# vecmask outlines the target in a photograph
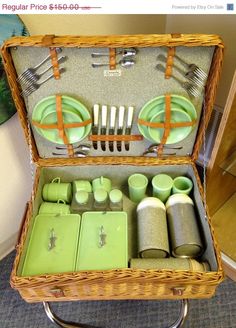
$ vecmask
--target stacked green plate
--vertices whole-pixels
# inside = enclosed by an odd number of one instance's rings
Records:
[[[193,104],[186,98],[182,96],[175,95],[171,95],[171,122],[190,122],[197,119],[197,113],[195,108]],[[141,110],[138,118],[149,122],[154,122],[163,123],[165,119],[165,96],[159,96],[147,102]],[[159,143],[161,141],[164,130],[163,128],[153,128],[139,124],[138,125],[139,131],[145,138],[153,142]],[[185,139],[191,132],[193,128],[192,126],[186,127],[172,128],[166,142],[167,144],[171,144],[179,142]]]
[[[63,120],[65,124],[70,123],[80,123],[87,120],[91,119],[91,115],[85,106],[77,100],[71,97],[63,95],[62,98],[62,110]],[[56,96],[52,96],[42,99],[35,107],[32,116],[32,120],[42,124],[57,124],[56,103]],[[67,129],[64,130],[70,143],[72,144],[80,141],[86,137],[90,132],[91,128],[91,124],[86,125],[86,126]],[[52,142],[59,144],[64,144],[64,140],[60,137],[57,129],[43,129],[35,126],[36,131],[42,136],[46,139]]]

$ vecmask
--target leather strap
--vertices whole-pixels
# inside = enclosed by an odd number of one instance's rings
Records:
[[[165,127],[165,123],[151,122],[140,119],[138,120],[138,124],[146,126],[153,128],[163,128]],[[173,128],[186,127],[195,125],[197,121],[195,120],[190,121],[192,122],[174,122],[176,123],[170,122],[170,128]]]
[[[53,66],[53,70],[54,78],[58,80],[59,78],[60,80],[60,73],[58,59],[57,53],[55,49],[56,48],[50,48],[51,61]]]
[[[116,52],[115,48],[109,48],[109,66],[110,70],[115,70],[116,68]]]
[[[141,141],[143,140],[143,136],[141,135],[90,135],[89,138],[90,141]]]
[[[43,36],[42,41],[42,45],[45,47],[51,47],[53,44],[53,40],[55,37],[55,35],[51,34],[49,35],[47,35]]]
[[[57,127],[59,132],[59,136],[62,140],[63,139],[64,144],[69,144],[69,141],[67,137],[65,132],[63,119],[62,106],[62,96],[60,95],[56,95],[56,104],[57,122]]]
[[[87,125],[92,123],[92,120],[90,119],[85,121],[76,123],[69,123],[63,124],[63,125],[65,129],[72,128],[87,126]],[[35,126],[41,129],[58,129],[58,124],[42,124],[38,122],[33,120],[32,123]]]
[[[173,63],[175,52],[175,47],[170,47],[172,48],[168,48],[167,57],[166,65],[165,78],[168,79],[171,77],[172,73]]]

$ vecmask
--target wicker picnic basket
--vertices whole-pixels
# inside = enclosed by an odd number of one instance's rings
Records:
[[[47,170],[67,167],[72,170],[79,167],[84,170],[93,167],[102,167],[109,169],[120,167],[148,170],[157,167],[167,168],[171,166],[178,167],[186,166],[190,167],[195,177],[197,187],[202,200],[202,205],[206,210],[204,193],[195,163],[200,150],[206,127],[210,119],[220,75],[224,49],[221,39],[215,35],[193,35],[168,34],[162,35],[86,36],[51,36],[15,37],[5,42],[2,48],[2,57],[9,83],[26,140],[30,148],[33,160],[37,167],[32,200],[28,204],[22,225],[19,241],[16,247],[17,252],[11,276],[11,286],[16,289],[27,302],[56,301],[87,300],[149,299],[173,299],[206,298],[212,297],[215,292],[216,288],[223,279],[223,274],[219,250],[214,235],[209,214],[206,214],[216,265],[214,270],[206,272],[198,272],[175,270],[161,270],[119,269],[96,271],[85,271],[23,277],[19,273],[19,266],[27,244],[27,237],[32,225],[32,217],[34,217],[34,197],[38,191],[40,178],[43,170]],[[182,47],[187,48],[204,47],[214,49],[207,82],[205,89],[204,104],[205,109],[204,116],[199,125],[195,142],[191,155],[147,157],[141,156],[89,156],[85,158],[78,158],[71,156],[64,158],[57,158],[41,157],[34,136],[29,127],[25,100],[21,94],[21,89],[17,80],[17,74],[14,59],[13,50],[19,48],[29,48],[38,49],[56,47],[76,49],[91,48],[114,48],[130,47],[143,48],[170,47]]]

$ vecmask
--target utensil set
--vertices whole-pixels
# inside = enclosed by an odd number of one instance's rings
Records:
[[[48,72],[49,70],[53,69],[53,65],[48,66],[46,69],[41,72],[37,73],[38,69],[48,61],[51,59],[51,55],[49,55],[43,59],[39,64],[33,67],[27,68],[17,79],[17,80],[22,86],[23,92],[22,90],[21,95],[28,96],[35,91],[40,88],[40,86],[55,76],[52,74],[40,82],[38,82],[44,74]],[[69,58],[66,56],[62,56],[58,58],[58,63],[63,63]],[[61,75],[63,73],[67,70],[64,68],[60,68],[59,71]],[[58,55],[62,50],[61,48],[57,48],[55,49]]]
[[[191,63],[190,65],[186,62],[180,57],[176,55],[175,55],[174,59],[175,58],[181,63],[184,68],[182,68],[175,64],[171,66],[182,75],[186,80],[182,80],[177,76],[172,73],[170,76],[180,84],[182,88],[186,90],[190,97],[198,97],[202,94],[202,89],[204,88],[206,83],[207,75],[204,71],[195,64]],[[165,66],[161,64],[157,64],[156,69],[164,73],[166,72],[166,70]],[[167,57],[162,54],[159,54],[157,58],[159,60],[165,63],[167,62]]]
[[[93,119],[92,134],[95,135],[111,135],[109,136],[115,135],[120,136],[125,135],[129,135],[131,134],[133,119],[134,108],[130,105],[127,110],[123,105],[118,108],[115,106],[111,106],[109,110],[107,105],[102,105],[100,111],[100,107],[97,103],[93,107]],[[102,140],[100,142],[101,150],[106,151],[107,146],[106,141]],[[117,151],[122,152],[122,141],[118,140],[116,144]],[[109,141],[108,144],[109,151],[114,152],[114,141]],[[98,141],[93,141],[93,148],[98,150]],[[128,151],[129,149],[129,141],[125,141],[125,150]]]
[[[122,56],[122,58],[117,61],[115,64],[124,68],[129,68],[133,66],[136,62],[134,57],[136,56],[137,52],[135,48],[124,48],[126,49],[117,50],[116,52],[116,56]],[[96,58],[109,57],[109,53],[101,52],[93,52],[91,55],[92,58]],[[109,66],[109,63],[97,63],[95,62],[91,64],[93,68],[97,68],[102,67]]]

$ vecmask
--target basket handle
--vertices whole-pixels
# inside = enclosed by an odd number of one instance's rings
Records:
[[[98,327],[90,325],[65,321],[61,319],[53,313],[48,302],[43,302],[44,309],[48,318],[49,318],[51,322],[60,327],[67,328],[71,328],[75,327],[80,328],[98,328]],[[175,322],[168,327],[165,328],[176,328],[183,327],[184,324],[186,320],[188,312],[188,301],[187,299],[183,299],[182,301],[181,299],[181,307],[179,316]]]

